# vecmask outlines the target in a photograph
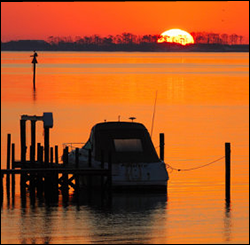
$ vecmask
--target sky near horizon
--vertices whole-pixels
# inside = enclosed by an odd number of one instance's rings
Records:
[[[116,35],[125,32],[129,32],[136,35],[159,34],[167,30],[174,28],[178,28],[189,32],[210,32],[243,35],[243,43],[249,43],[249,1],[217,1],[199,2],[193,1],[149,2],[143,2],[138,2],[1,2],[1,41],[5,42],[10,40],[33,39],[40,39],[47,40],[49,36],[87,36],[96,34],[101,36]]]

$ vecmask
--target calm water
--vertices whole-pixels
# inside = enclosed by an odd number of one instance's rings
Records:
[[[20,159],[19,142],[19,122],[21,114],[41,115],[45,112],[53,112],[54,126],[51,132],[51,145],[58,145],[60,153],[64,142],[86,142],[91,128],[97,122],[117,120],[119,116],[126,121],[133,115],[151,131],[152,119],[155,97],[157,91],[156,111],[152,139],[158,152],[159,133],[165,133],[165,161],[175,168],[190,168],[205,164],[223,156],[225,142],[231,142],[232,154],[232,201],[230,207],[226,207],[224,200],[224,160],[219,161],[208,167],[192,171],[170,172],[168,195],[150,194],[146,195],[118,194],[114,195],[110,206],[101,207],[98,203],[75,205],[71,200],[66,206],[60,199],[58,204],[50,208],[43,203],[30,204],[28,199],[26,207],[21,206],[18,187],[14,204],[8,204],[5,197],[1,211],[1,243],[107,243],[111,244],[134,243],[249,243],[249,91],[249,53],[177,53],[69,52],[38,52],[36,92],[32,88],[32,68],[30,52],[1,52],[1,160],[2,168],[6,168],[7,134],[11,133],[12,140],[16,145],[16,158]],[[37,142],[43,142],[42,123],[37,123]],[[27,123],[28,143],[30,145],[29,123]]]

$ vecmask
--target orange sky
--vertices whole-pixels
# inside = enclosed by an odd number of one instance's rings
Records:
[[[177,28],[182,29],[188,32],[193,32],[201,31],[232,34],[235,33],[244,37],[244,43],[249,43],[249,1],[241,1],[195,2],[182,1],[184,2],[143,2],[138,2],[1,2],[1,40],[5,41],[21,39],[46,39],[50,36],[81,36],[97,34],[103,36],[120,34],[123,32],[130,32],[137,35],[150,34],[160,34],[168,29]]]

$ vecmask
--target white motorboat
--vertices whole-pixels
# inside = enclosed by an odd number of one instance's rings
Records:
[[[79,168],[89,168],[89,161],[91,161],[91,168],[108,168],[108,164],[111,160],[112,168],[112,189],[143,189],[162,190],[166,191],[167,187],[167,182],[169,178],[165,163],[159,159],[154,147],[150,136],[147,129],[143,124],[134,122],[105,122],[96,124],[92,129],[88,140],[79,151]],[[68,156],[69,166],[74,167],[75,165],[75,149],[71,149]],[[96,185],[101,182],[97,179],[92,182]]]

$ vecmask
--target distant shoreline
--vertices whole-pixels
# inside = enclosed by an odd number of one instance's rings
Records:
[[[45,41],[41,40],[18,40],[20,41],[1,42],[1,51],[58,51],[86,51],[99,52],[97,51],[106,52],[163,52],[249,52],[249,44],[239,44],[235,45],[221,44],[194,44],[182,46],[182,45],[174,43],[157,43],[123,44],[115,44],[113,43],[109,45],[99,45],[93,44],[83,45],[76,43],[68,42],[63,42],[56,44],[51,44]]]

